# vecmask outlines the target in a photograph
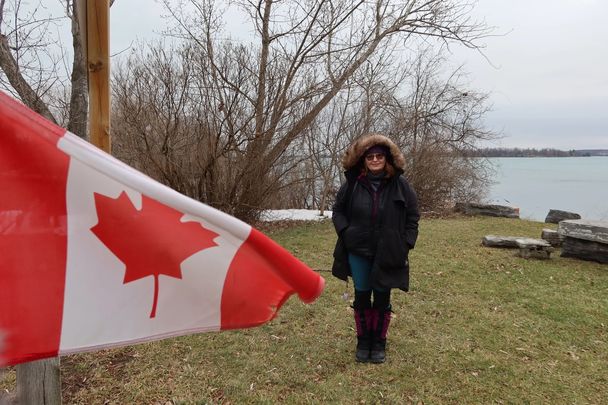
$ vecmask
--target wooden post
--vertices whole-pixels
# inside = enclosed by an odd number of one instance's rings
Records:
[[[59,357],[45,359],[19,364],[16,368],[17,390],[17,400],[20,405],[61,405],[61,387],[59,361]]]
[[[78,0],[78,8],[82,13],[82,18],[86,7],[86,32],[83,26],[84,18],[79,19],[81,33],[87,37],[86,45],[87,61],[89,76],[89,127],[91,143],[109,153],[111,152],[110,131],[110,93],[109,30],[109,12],[110,0]],[[58,357],[19,364],[16,368],[17,388],[17,400],[19,404],[28,405],[61,405],[60,361]]]
[[[91,143],[108,153],[111,153],[110,126],[110,71],[109,48],[109,0],[95,0],[87,2],[87,62],[89,74],[89,127]]]

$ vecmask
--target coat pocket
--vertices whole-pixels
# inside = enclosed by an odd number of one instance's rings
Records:
[[[385,232],[379,244],[375,259],[378,266],[382,269],[386,270],[399,269],[403,269],[406,267],[408,258],[408,249],[404,240],[399,231],[391,229]]]

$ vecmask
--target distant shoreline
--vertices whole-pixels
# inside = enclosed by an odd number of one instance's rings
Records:
[[[481,156],[475,156],[473,157],[492,158],[562,158],[566,157],[570,158],[593,157],[608,157],[608,155],[583,155],[569,156],[571,155],[565,156],[555,156],[533,155],[526,155],[518,156],[514,155],[504,156],[483,156],[479,155]]]
[[[525,157],[591,157],[595,156],[608,157],[608,149],[575,149],[566,151],[555,149],[546,148],[542,149],[503,148],[481,148],[483,149],[472,150],[467,153],[468,156],[473,157],[495,158],[496,157],[516,157],[520,158]]]

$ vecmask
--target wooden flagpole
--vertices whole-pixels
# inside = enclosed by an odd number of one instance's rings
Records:
[[[110,121],[110,70],[109,47],[109,14],[110,0],[96,0],[87,2],[87,61],[89,76],[89,124],[90,142],[106,152],[111,154]]]
[[[110,0],[76,0],[80,31],[82,36],[88,39],[84,41],[89,77],[89,130],[91,143],[105,151],[111,154],[110,129],[110,72],[109,49],[109,14]],[[17,400],[21,404],[32,404],[57,405],[61,404],[61,383],[59,365],[59,357],[55,357],[21,364],[16,367],[17,375]]]

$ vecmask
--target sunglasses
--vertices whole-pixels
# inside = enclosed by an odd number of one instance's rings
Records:
[[[376,160],[381,161],[385,159],[385,155],[382,153],[373,153],[366,155],[365,158],[367,161],[371,161]]]

